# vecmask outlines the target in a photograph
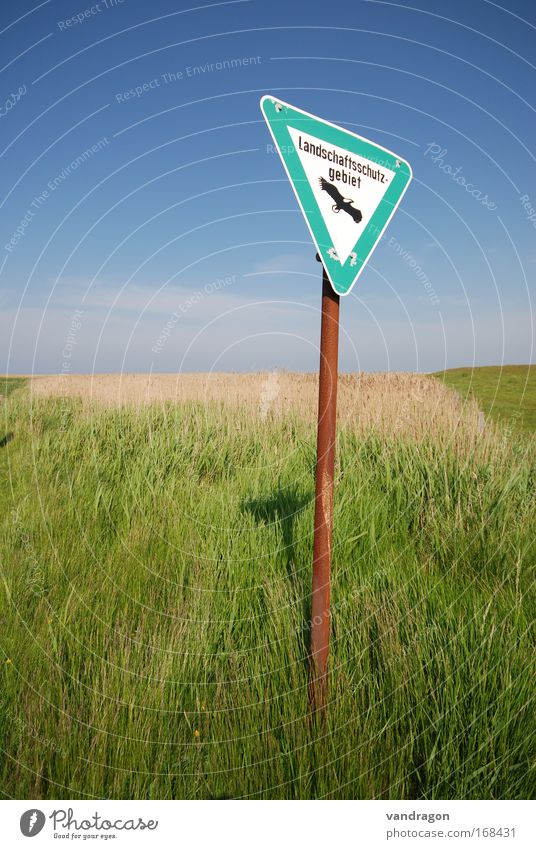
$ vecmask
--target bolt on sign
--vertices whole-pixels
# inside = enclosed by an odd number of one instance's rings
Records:
[[[348,295],[362,271],[400,202],[412,178],[411,167],[404,159],[373,142],[288,104],[270,95],[261,98],[261,108],[333,289],[339,295]]]

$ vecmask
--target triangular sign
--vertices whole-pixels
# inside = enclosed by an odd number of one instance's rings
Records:
[[[335,125],[294,107],[270,95],[261,98],[261,108],[334,291],[341,295],[348,294],[359,276],[403,196],[412,177],[411,167],[407,162],[387,149]]]

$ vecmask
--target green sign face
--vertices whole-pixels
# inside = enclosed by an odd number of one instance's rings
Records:
[[[332,286],[339,295],[349,294],[402,198],[412,177],[411,165],[390,151],[346,130],[294,107],[270,95],[261,98],[261,108]]]

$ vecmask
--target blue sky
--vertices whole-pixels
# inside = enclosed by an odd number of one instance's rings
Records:
[[[329,3],[248,0],[207,4],[114,0],[3,4],[0,19],[2,45],[0,253],[1,319],[0,370],[12,373],[278,369],[313,370],[318,366],[320,271],[310,237],[258,106],[261,95],[268,92],[392,149],[411,163],[415,179],[353,292],[341,302],[341,370],[431,370],[452,366],[533,362],[532,308],[536,262],[536,170],[534,166],[535,8],[529,1],[513,0],[505,7],[487,0],[401,3],[333,0]],[[471,193],[451,173],[471,185]]]

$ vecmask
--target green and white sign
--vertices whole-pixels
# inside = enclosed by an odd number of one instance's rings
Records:
[[[364,138],[294,107],[270,95],[261,98],[261,108],[332,286],[338,294],[344,295],[350,292],[401,200],[412,177],[411,167],[405,160],[388,150]]]

